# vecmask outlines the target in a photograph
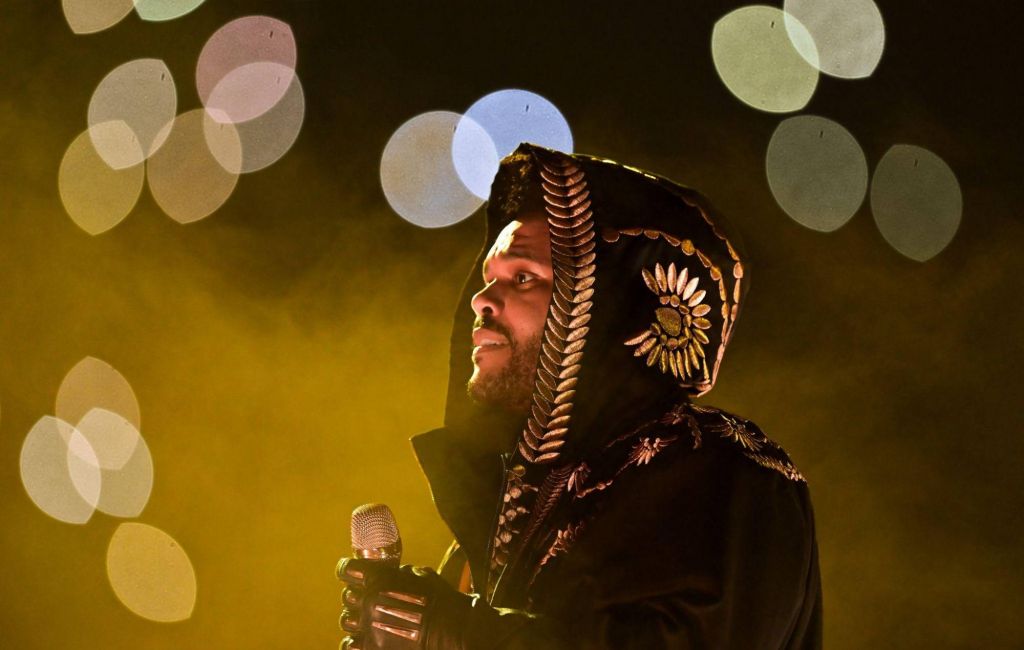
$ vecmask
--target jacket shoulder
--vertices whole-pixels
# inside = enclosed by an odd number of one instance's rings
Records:
[[[684,402],[673,407],[658,418],[646,422],[609,443],[596,459],[588,459],[571,468],[565,488],[578,499],[603,491],[627,477],[642,484],[659,485],[656,476],[666,474],[672,477],[688,477],[721,475],[724,471],[737,478],[744,476],[755,479],[768,469],[772,474],[763,474],[764,478],[779,477],[790,483],[803,484],[807,481],[780,445],[770,439],[752,421],[713,407]]]
[[[690,435],[695,450],[702,448],[717,448],[740,455],[762,467],[777,472],[790,481],[805,483],[806,479],[797,468],[781,445],[770,439],[753,421],[715,407],[690,403],[686,403],[673,408],[663,419],[664,423],[675,428],[681,427]]]

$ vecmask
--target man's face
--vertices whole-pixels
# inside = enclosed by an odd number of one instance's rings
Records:
[[[513,412],[526,412],[530,405],[534,377],[540,353],[542,335],[553,287],[553,277],[547,219],[539,212],[525,213],[503,229],[485,258],[482,267],[484,288],[472,297],[471,304],[477,316],[472,335],[474,371],[468,385],[469,395],[478,402],[497,406]]]

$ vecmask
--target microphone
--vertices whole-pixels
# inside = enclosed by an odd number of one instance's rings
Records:
[[[382,563],[388,566],[399,567],[402,549],[401,538],[392,512],[388,506],[378,503],[371,503],[360,506],[353,511],[351,519],[351,538],[354,557]],[[406,609],[406,603],[425,608],[427,601],[426,596],[396,591],[381,591],[380,595],[386,598],[373,606],[374,616],[382,614],[401,621],[392,623],[371,619],[372,629],[365,631],[378,636],[378,630],[386,635],[391,635],[415,642],[422,636],[423,611]],[[383,643],[378,639],[376,648]]]
[[[397,567],[401,563],[402,543],[394,516],[387,504],[371,503],[360,506],[353,511],[351,518],[351,540],[354,557],[381,562]]]

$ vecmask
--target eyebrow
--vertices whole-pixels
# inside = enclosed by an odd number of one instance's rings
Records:
[[[519,248],[511,248],[499,256],[516,259],[523,259],[541,264],[541,260],[536,256],[527,250]]]
[[[527,250],[519,247],[513,247],[493,258],[484,262],[481,269],[481,273],[485,275],[489,261],[500,258],[511,259],[517,259],[529,261],[538,264],[543,264],[543,261]]]

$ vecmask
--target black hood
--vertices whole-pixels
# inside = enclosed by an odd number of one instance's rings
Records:
[[[747,289],[749,268],[733,233],[701,194],[661,177],[607,160],[579,154],[568,155],[524,143],[502,162],[488,201],[485,240],[458,302],[452,333],[449,382],[444,428],[414,438],[414,444],[433,491],[436,504],[469,555],[484,553],[502,481],[497,454],[511,454],[507,463],[535,487],[562,479],[572,465],[585,458],[594,467],[604,443],[633,425],[712,388]],[[499,232],[525,208],[542,206],[548,217],[555,280],[530,414],[516,418],[474,403],[465,392],[471,372],[472,295],[481,288],[480,264]]]

